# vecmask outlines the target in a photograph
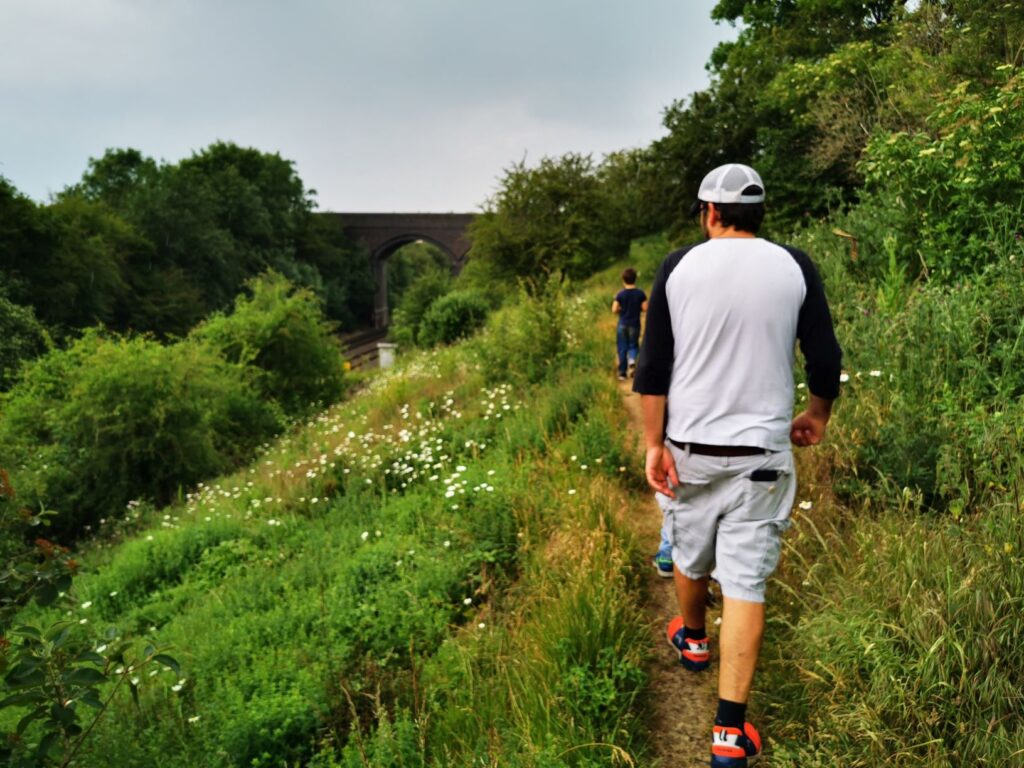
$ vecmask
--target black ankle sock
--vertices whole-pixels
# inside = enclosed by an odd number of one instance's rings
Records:
[[[714,724],[743,729],[745,721],[746,704],[730,701],[723,699],[719,699],[717,711]]]
[[[684,625],[684,638],[690,640],[702,640],[706,638],[706,630],[703,626],[697,629],[694,629]]]

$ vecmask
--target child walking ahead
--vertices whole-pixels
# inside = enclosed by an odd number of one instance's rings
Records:
[[[636,287],[637,274],[635,268],[629,267],[622,272],[623,289],[616,294],[611,308],[612,312],[619,315],[617,330],[618,372],[618,380],[626,380],[627,374],[632,375],[638,355],[642,312],[647,310],[647,297],[644,291]]]

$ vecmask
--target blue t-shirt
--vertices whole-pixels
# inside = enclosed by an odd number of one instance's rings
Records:
[[[620,304],[619,325],[639,328],[641,324],[642,305],[648,298],[643,290],[634,287],[621,290],[614,298]]]

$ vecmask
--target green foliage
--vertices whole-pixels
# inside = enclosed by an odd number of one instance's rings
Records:
[[[569,300],[559,327],[571,365],[536,388],[486,387],[467,344],[439,349],[411,361],[404,375],[383,376],[352,402],[323,413],[265,450],[251,468],[196,488],[178,504],[134,522],[143,528],[124,542],[98,541],[88,559],[93,568],[76,579],[77,603],[68,621],[109,622],[180,650],[183,667],[173,687],[158,674],[132,697],[116,695],[75,764],[220,765],[453,765],[490,753],[502,765],[593,766],[628,762],[640,743],[640,723],[633,713],[643,683],[640,662],[646,641],[621,532],[608,527],[621,501],[614,486],[624,433],[602,426],[618,403],[613,383],[593,371],[590,342],[570,341],[571,335],[596,336],[593,317],[607,308],[600,302]],[[74,378],[54,361],[43,390],[62,392]],[[553,717],[552,701],[573,701],[571,718]],[[522,632],[508,601],[516,600],[529,629]],[[16,728],[17,716],[0,710],[0,727]],[[567,497],[567,477],[582,491]],[[508,692],[525,706],[509,709]],[[489,748],[488,733],[501,737]]]
[[[0,464],[10,467],[16,484],[28,507],[46,506],[57,511],[56,526],[61,532],[79,534],[102,517],[121,510],[129,500],[144,497],[167,502],[180,487],[229,468],[250,455],[256,445],[279,429],[279,416],[257,394],[240,367],[223,361],[213,351],[188,341],[166,347],[144,338],[116,338],[89,331],[66,350],[55,350],[26,367],[19,383],[4,397],[0,428]]]
[[[0,710],[15,708],[22,716],[14,730],[1,733],[0,754],[12,768],[38,768],[70,765],[82,750],[96,725],[122,687],[127,688],[137,703],[141,674],[154,667],[179,673],[180,668],[176,659],[151,645],[138,652],[131,641],[118,636],[116,629],[109,631],[100,649],[72,620],[51,624],[45,631],[29,625],[14,627],[8,634],[12,645],[4,650],[2,691],[7,694],[0,702]]]
[[[34,307],[41,320],[62,333],[100,323],[111,329],[152,332],[163,337],[182,336],[210,311],[224,310],[248,279],[270,268],[320,295],[330,316],[351,327],[370,322],[374,288],[368,257],[353,248],[329,219],[311,215],[312,201],[291,163],[278,155],[218,142],[178,163],[158,163],[133,149],[108,150],[102,157],[91,159],[81,182],[63,191],[52,204],[37,206],[0,178],[0,267],[11,301]]]
[[[343,359],[339,343],[330,324],[325,321],[319,300],[308,290],[296,290],[290,282],[278,274],[271,272],[247,282],[248,295],[243,294],[236,298],[231,314],[216,314],[195,328],[189,337],[209,347],[228,362],[252,367],[258,371],[255,381],[262,394],[280,404],[287,414],[303,414],[319,404],[328,404],[339,398],[345,389]]]
[[[70,606],[67,594],[78,564],[67,549],[39,536],[32,549],[8,547],[30,530],[48,525],[52,513],[21,510],[13,516],[15,494],[6,472],[0,469],[0,541],[4,563],[0,576],[0,712],[17,712],[17,725],[9,729],[0,724],[0,755],[7,765],[18,768],[70,764],[86,743],[92,730],[124,683],[137,701],[140,674],[153,663],[177,673],[180,667],[174,658],[149,645],[141,653],[114,629],[107,630],[104,644],[93,642],[87,619],[76,622],[65,618],[42,626],[23,622],[19,614],[31,601],[41,608],[52,605]]]
[[[464,289],[452,291],[434,300],[423,315],[417,336],[419,343],[425,346],[433,346],[439,344],[449,344],[457,340],[471,335],[483,325],[487,317],[489,307],[486,298],[477,291]]]
[[[154,184],[143,185],[124,213],[155,246],[157,264],[180,267],[202,295],[204,312],[226,306],[240,290],[247,278],[281,262],[294,262],[296,243],[311,204],[290,162],[277,155],[218,142],[176,165],[162,166]]]
[[[520,381],[528,383],[539,383],[550,374],[557,373],[559,365],[569,352],[568,313],[562,289],[554,281],[548,281],[531,291],[521,286],[518,301],[496,313],[487,330],[476,339],[473,346],[489,381]]]
[[[862,165],[866,176],[864,215],[887,224],[886,230],[898,239],[901,263],[950,281],[981,269],[996,253],[988,222],[1019,222],[1024,181],[1019,164],[1012,160],[1024,150],[1024,78],[1011,74],[1002,85],[973,92],[966,81],[953,88],[928,120],[930,133],[878,135],[868,148]]]
[[[330,216],[310,215],[297,243],[297,259],[299,264],[313,267],[320,279],[303,280],[300,284],[315,291],[322,298],[327,316],[338,323],[342,329],[350,330],[372,325],[376,289],[369,255],[364,250],[355,248],[344,236]]]
[[[69,589],[72,576],[77,566],[68,549],[38,535],[31,549],[21,545],[31,532],[37,532],[48,524],[52,513],[46,511],[35,513],[18,508],[15,502],[15,493],[6,471],[0,469],[0,551],[4,565],[0,573],[0,639],[10,630],[12,621],[21,608],[33,600],[44,606],[53,604],[61,593]],[[5,673],[9,666],[6,655],[0,658],[0,673]],[[7,650],[7,645],[0,640],[0,652]]]
[[[5,297],[23,306],[33,306],[34,275],[36,270],[47,261],[48,255],[53,246],[53,237],[44,214],[32,201],[17,191],[7,180],[0,176],[0,277],[3,281]]]
[[[708,63],[713,75],[711,86],[669,106],[663,120],[669,133],[651,146],[665,213],[679,229],[700,180],[707,171],[724,162],[745,162],[757,167],[766,183],[771,214],[767,223],[782,233],[796,222],[826,213],[830,200],[856,201],[863,172],[857,164],[871,137],[891,131],[920,132],[947,84],[969,79],[985,87],[998,80],[993,76],[997,66],[1019,66],[1024,21],[1015,5],[1004,0],[955,0],[917,3],[911,11],[902,0],[801,0],[793,3],[788,0],[722,0],[711,13],[714,19],[743,25],[736,40],[719,44]]]
[[[450,275],[452,266],[449,257],[439,248],[426,241],[416,241],[402,246],[389,257],[386,262],[388,303],[389,307],[396,307],[400,305],[407,291],[419,280],[428,275]]]
[[[659,232],[671,223],[672,218],[666,208],[659,180],[658,156],[651,148],[616,151],[606,155],[596,171],[602,190],[608,201],[608,216],[612,229],[621,236],[629,240]]]
[[[772,639],[785,648],[785,660],[769,663],[763,688],[767,708],[784,714],[774,726],[773,758],[780,766],[851,764],[916,766],[1011,765],[1024,744],[1017,703],[1023,694],[1020,594],[1024,594],[1023,532],[1018,494],[992,488],[985,507],[959,520],[920,513],[912,493],[880,495],[870,514],[858,513],[856,521],[836,516],[828,523],[800,522],[808,531],[798,553],[790,551],[791,584],[778,594],[791,606],[788,617],[771,630]],[[1010,464],[1003,467],[1003,484],[1019,484],[1023,480],[1018,427]],[[814,670],[814,675],[793,675],[793,666]],[[911,742],[904,737],[909,731],[919,735]]]
[[[764,691],[773,743],[773,759],[780,765],[1010,765],[1024,743],[1013,703],[1020,699],[1024,660],[1019,653],[1022,531],[1021,510],[1024,379],[1024,279],[1021,268],[1024,250],[1011,222],[991,212],[980,215],[976,231],[991,247],[978,274],[959,274],[956,284],[904,280],[894,235],[883,242],[890,264],[882,275],[849,258],[846,244],[824,226],[803,232],[800,243],[817,255],[840,325],[849,376],[830,434],[833,453],[810,459],[811,486],[831,486],[847,509],[829,507],[829,494],[822,494],[823,513],[800,518],[777,595],[789,609],[769,630],[768,646],[786,649],[777,660],[769,650]],[[844,220],[844,227],[866,212],[855,208]],[[904,737],[909,731],[920,735],[910,745]],[[793,675],[794,665],[814,674]]]
[[[867,40],[848,43],[823,58],[797,62],[779,71],[762,95],[762,102],[770,103],[778,114],[785,115],[809,134],[804,161],[810,173],[831,174],[848,198],[854,188],[864,183],[857,165],[871,136],[885,131],[910,130],[923,127],[924,116],[932,109],[934,95],[942,86],[942,72],[932,65],[932,57],[901,38],[889,45]]]
[[[54,247],[32,278],[35,299],[40,314],[48,323],[66,328],[79,328],[96,324],[113,324],[122,317],[127,320],[132,311],[126,306],[131,292],[124,278],[131,260],[140,261],[149,255],[149,244],[137,235],[128,225],[105,206],[69,194],[45,209],[56,234]]]
[[[101,158],[90,158],[87,169],[75,191],[92,200],[103,201],[117,210],[127,213],[144,188],[158,183],[159,167],[153,159],[145,157],[139,150],[128,148],[124,149],[108,149]]]
[[[574,279],[588,276],[624,255],[628,248],[628,234],[617,228],[618,220],[612,215],[613,205],[590,156],[568,154],[558,159],[544,158],[535,169],[519,163],[506,170],[499,190],[484,213],[476,219],[471,228],[473,252],[463,278],[483,290],[524,277],[539,284],[545,276],[561,274]]]
[[[389,332],[393,340],[401,345],[410,347],[416,344],[424,317],[432,304],[451,290],[452,281],[449,273],[439,270],[428,270],[413,281],[402,295],[401,300],[395,309]]]
[[[50,339],[43,325],[39,322],[31,308],[17,305],[0,294],[0,391],[9,389],[16,380],[19,369],[23,363],[43,353],[50,344]]]

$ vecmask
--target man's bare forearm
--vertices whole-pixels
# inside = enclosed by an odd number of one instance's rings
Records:
[[[663,446],[664,442],[665,416],[667,398],[663,395],[641,395],[641,401],[643,416],[645,449]]]

